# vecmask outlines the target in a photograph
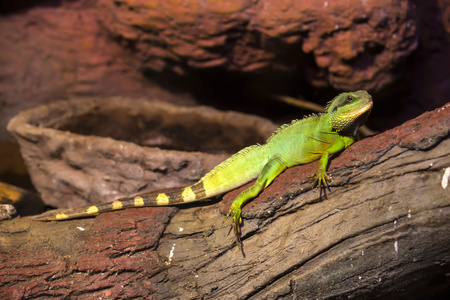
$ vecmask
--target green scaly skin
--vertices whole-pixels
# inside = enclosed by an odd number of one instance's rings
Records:
[[[240,193],[233,203],[224,221],[230,216],[232,220],[237,246],[241,249],[241,210],[244,204],[259,195],[261,191],[271,184],[274,179],[287,168],[319,160],[318,169],[311,175],[315,178],[313,186],[318,185],[320,189],[327,187],[327,183],[330,179],[326,172],[328,161],[330,156],[343,150],[355,142],[358,128],[364,124],[373,106],[372,97],[364,90],[353,92],[341,93],[328,103],[325,113],[311,116],[300,120],[295,120],[290,124],[284,125],[273,134],[264,145],[255,145],[245,148],[217,166],[196,183],[183,189],[167,193],[155,193],[120,199],[113,202],[73,209],[54,210],[34,217],[35,220],[44,221],[63,220],[91,216],[107,211],[146,206],[159,206],[174,205],[207,199],[234,189],[256,178],[256,182],[252,186]]]

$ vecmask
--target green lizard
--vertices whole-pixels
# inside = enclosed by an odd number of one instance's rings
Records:
[[[135,207],[150,206],[161,206],[174,205],[202,200],[221,194],[236,188],[256,178],[256,182],[252,186],[240,193],[233,203],[224,221],[231,216],[233,220],[234,232],[239,249],[241,245],[240,237],[241,209],[246,202],[255,197],[265,188],[281,173],[287,168],[298,165],[320,160],[316,171],[311,175],[315,177],[313,186],[318,185],[320,189],[327,187],[327,183],[330,179],[326,172],[329,156],[345,149],[355,142],[358,129],[367,119],[373,105],[371,96],[364,90],[353,92],[341,93],[328,103],[325,113],[310,116],[284,125],[272,134],[264,145],[257,144],[243,149],[220,164],[193,185],[172,192],[148,194],[120,199],[113,202],[73,209],[53,210],[33,218],[40,221],[63,220],[96,215],[103,212]]]

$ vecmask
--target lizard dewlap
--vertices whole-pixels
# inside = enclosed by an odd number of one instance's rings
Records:
[[[286,169],[290,167],[319,160],[318,166],[314,174],[315,179],[314,184],[321,188],[327,185],[329,178],[326,172],[329,156],[345,149],[355,142],[358,129],[365,123],[373,105],[372,98],[367,91],[360,91],[341,93],[329,102],[324,113],[309,116],[282,126],[262,145],[257,144],[243,149],[214,168],[196,183],[183,189],[167,193],[146,194],[117,200],[113,202],[73,209],[66,209],[50,211],[33,218],[40,221],[63,220],[96,215],[103,212],[135,207],[173,205],[202,200],[221,194],[236,188],[256,178],[255,183],[250,187],[239,194],[232,204],[229,212],[225,219],[232,216],[234,231],[238,247],[241,246],[240,236],[241,208],[248,201],[255,197]]]

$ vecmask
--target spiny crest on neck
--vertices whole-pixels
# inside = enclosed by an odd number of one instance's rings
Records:
[[[284,130],[289,127],[300,122],[307,122],[312,120],[316,118],[322,117],[325,114],[323,113],[317,113],[319,114],[312,113],[312,114],[305,116],[301,119],[296,119],[291,121],[291,123],[284,124],[282,125],[272,133],[272,135],[267,139],[266,143],[267,143],[271,140],[277,135]]]
[[[277,135],[289,127],[300,122],[308,122],[327,115],[330,121],[331,128],[337,132],[345,132],[355,136],[358,129],[366,120],[372,108],[372,97],[366,90],[360,90],[359,91],[342,93],[333,98],[332,100],[327,103],[324,113],[315,114],[311,114],[301,119],[297,119],[288,124],[284,124],[279,128],[267,139],[266,143],[270,142]]]

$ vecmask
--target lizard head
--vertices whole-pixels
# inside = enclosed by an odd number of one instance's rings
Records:
[[[364,124],[368,117],[372,108],[373,104],[371,95],[366,90],[358,90],[360,91],[342,93],[335,97],[333,100],[329,102],[326,108],[326,113],[328,113],[330,126],[334,131],[348,135],[355,136],[360,126]]]

